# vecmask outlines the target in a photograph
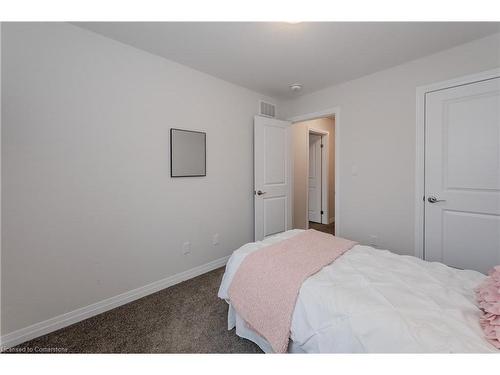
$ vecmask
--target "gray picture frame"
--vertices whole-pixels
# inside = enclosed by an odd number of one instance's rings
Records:
[[[170,128],[170,175],[172,178],[189,177],[206,177],[206,133],[201,131],[188,130],[176,128]]]

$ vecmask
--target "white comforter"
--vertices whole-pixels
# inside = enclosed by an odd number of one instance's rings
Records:
[[[385,250],[379,250],[366,246],[357,245],[335,261],[304,282],[298,297],[292,321],[290,351],[319,353],[336,352],[498,352],[495,348],[485,340],[479,324],[480,311],[475,304],[473,290],[486,276],[478,272],[454,269],[439,263],[427,262],[414,257],[397,255]],[[234,252],[228,262],[218,295],[229,303],[228,289],[234,275],[244,258],[250,253],[268,245],[297,234],[301,230],[292,230],[259,242],[246,244]],[[230,306],[228,318],[228,329],[237,328],[237,334],[256,342],[265,352],[270,351],[270,347],[264,339],[249,329]]]

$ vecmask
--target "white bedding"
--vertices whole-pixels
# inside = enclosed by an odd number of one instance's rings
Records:
[[[473,271],[453,269],[442,264],[427,262],[414,257],[397,255],[385,250],[378,250],[367,246],[357,245],[335,261],[304,282],[299,293],[292,320],[289,352],[327,353],[340,352],[411,352],[499,352],[485,340],[479,324],[480,311],[475,304],[473,289],[485,278],[483,274]],[[266,246],[297,234],[301,230],[291,230],[259,242],[246,244],[234,252],[228,262],[218,295],[229,303],[228,289],[232,279],[242,261],[248,254]],[[266,352],[272,352],[266,340],[247,327],[231,306],[229,306],[228,329],[235,328],[238,335],[256,342]]]

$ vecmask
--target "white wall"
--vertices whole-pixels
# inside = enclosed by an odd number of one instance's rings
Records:
[[[300,97],[286,104],[285,114],[287,118],[339,106],[340,112],[336,132],[340,137],[340,177],[337,183],[340,191],[339,216],[336,221],[341,229],[340,235],[367,243],[370,235],[379,235],[379,246],[403,254],[414,254],[415,118],[416,87],[427,84],[494,68],[500,66],[500,33],[349,82]],[[353,166],[358,171],[356,176],[351,174]]]
[[[236,248],[253,239],[253,116],[257,113],[258,99],[274,100],[68,24],[41,23],[19,24],[3,24],[2,43],[2,181],[3,216],[2,255],[2,335],[228,255]],[[169,131],[171,127],[206,130],[207,134],[207,177],[170,179],[169,174]],[[188,239],[192,244],[191,255],[183,256],[180,245]],[[220,246],[212,246],[213,233],[220,233]]]

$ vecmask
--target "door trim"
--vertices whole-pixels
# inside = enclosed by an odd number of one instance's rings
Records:
[[[425,233],[425,223],[424,219],[425,207],[424,197],[425,193],[425,97],[427,93],[473,83],[483,81],[500,77],[500,67],[494,69],[431,84],[417,87],[416,90],[416,134],[415,185],[415,244],[414,255],[419,258],[424,259],[425,255],[424,243]]]
[[[329,224],[329,211],[328,202],[329,194],[328,189],[329,147],[330,136],[329,132],[318,129],[312,127],[308,127],[308,133],[307,131],[306,141],[308,152],[308,159],[310,156],[309,142],[311,133],[322,137],[323,149],[321,153],[322,162],[321,171],[321,210],[323,211],[323,215],[321,215],[321,224]],[[307,196],[306,203],[306,228],[309,229],[309,212],[308,208],[309,196],[309,179],[307,179],[307,185],[306,192]],[[309,176],[309,162],[306,165],[306,175]]]
[[[293,124],[294,123],[334,116],[335,120],[334,136],[335,138],[335,162],[334,160],[335,169],[334,173],[335,177],[334,191],[335,211],[334,217],[335,223],[335,234],[341,237],[341,226],[342,222],[340,219],[340,178],[340,161],[339,163],[341,132],[340,107],[333,107],[327,109],[295,116],[287,119]],[[291,177],[293,181],[293,167]]]

